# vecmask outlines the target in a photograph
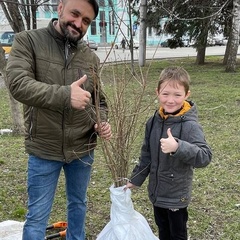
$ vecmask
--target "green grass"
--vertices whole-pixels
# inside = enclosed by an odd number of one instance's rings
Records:
[[[191,99],[197,104],[199,112],[199,120],[203,127],[206,138],[213,151],[212,163],[206,168],[196,170],[193,185],[193,197],[189,209],[189,235],[191,240],[235,240],[240,239],[240,176],[239,172],[240,163],[240,71],[233,73],[225,73],[221,57],[207,57],[205,66],[196,66],[192,58],[169,60],[161,60],[153,62],[146,67],[144,71],[150,68],[147,78],[146,98],[142,100],[146,106],[152,103],[150,110],[144,117],[149,117],[156,107],[154,91],[161,71],[164,67],[172,65],[180,65],[187,69],[191,77]],[[0,135],[0,221],[9,219],[23,221],[26,210],[27,197],[26,192],[26,179],[27,157],[24,150],[22,137],[13,137],[9,135]],[[97,148],[93,171],[88,193],[88,211],[86,224],[87,240],[95,240],[96,236],[110,220],[110,204],[109,188],[112,184],[111,177],[100,148]],[[132,198],[135,209],[145,216],[153,230],[157,235],[157,229],[154,222],[151,204],[147,197],[147,180],[140,189],[132,191]],[[66,214],[64,184],[64,177],[61,175],[57,192],[49,223],[66,219]],[[11,118],[6,89],[0,89],[0,128],[11,128]],[[134,161],[138,159],[143,133],[143,129],[132,152],[132,160],[130,160],[130,171],[134,165]],[[108,69],[104,69],[102,77],[106,92],[110,95],[112,82]],[[131,98],[128,103],[131,104]]]

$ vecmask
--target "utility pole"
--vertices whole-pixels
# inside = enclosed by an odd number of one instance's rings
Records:
[[[141,67],[145,66],[146,56],[146,22],[147,4],[147,0],[141,0],[140,5],[140,25],[139,42],[140,42],[139,49],[139,64]]]

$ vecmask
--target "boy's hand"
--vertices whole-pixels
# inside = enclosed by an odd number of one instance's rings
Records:
[[[136,186],[130,182],[128,182],[124,188],[124,192],[125,191],[128,189],[136,188]]]
[[[171,129],[169,127],[167,131],[168,138],[162,138],[160,139],[161,147],[163,153],[172,153],[176,152],[176,151],[178,147],[178,143],[172,135],[171,133]]]

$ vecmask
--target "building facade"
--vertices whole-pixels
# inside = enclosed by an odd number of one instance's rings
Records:
[[[139,40],[139,25],[136,24],[136,17],[132,15],[129,11],[128,4],[128,0],[97,0],[99,5],[99,13],[96,19],[92,23],[84,37],[85,40],[93,40],[101,45],[110,44],[114,42],[120,42],[123,37],[129,38],[130,34],[130,24],[132,27],[132,32],[135,40]],[[51,18],[57,18],[57,5],[59,0],[50,0],[42,5],[44,6],[39,6],[37,10],[37,28],[39,28],[47,26]],[[147,31],[147,45],[158,45],[161,38],[155,34],[154,29],[150,28]],[[0,9],[0,31],[8,31],[12,29],[9,25],[1,8]]]

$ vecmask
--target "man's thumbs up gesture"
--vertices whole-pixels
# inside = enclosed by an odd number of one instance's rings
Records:
[[[86,91],[80,86],[86,81],[87,77],[85,74],[84,76],[80,78],[80,79],[76,81],[71,84],[71,104],[73,108],[78,109],[85,109],[86,105],[89,103],[91,96],[91,94],[87,91]]]
[[[178,143],[172,135],[171,133],[171,129],[169,128],[168,127],[167,132],[168,138],[162,138],[160,139],[161,147],[163,153],[172,153],[176,152],[176,151],[178,147]]]

